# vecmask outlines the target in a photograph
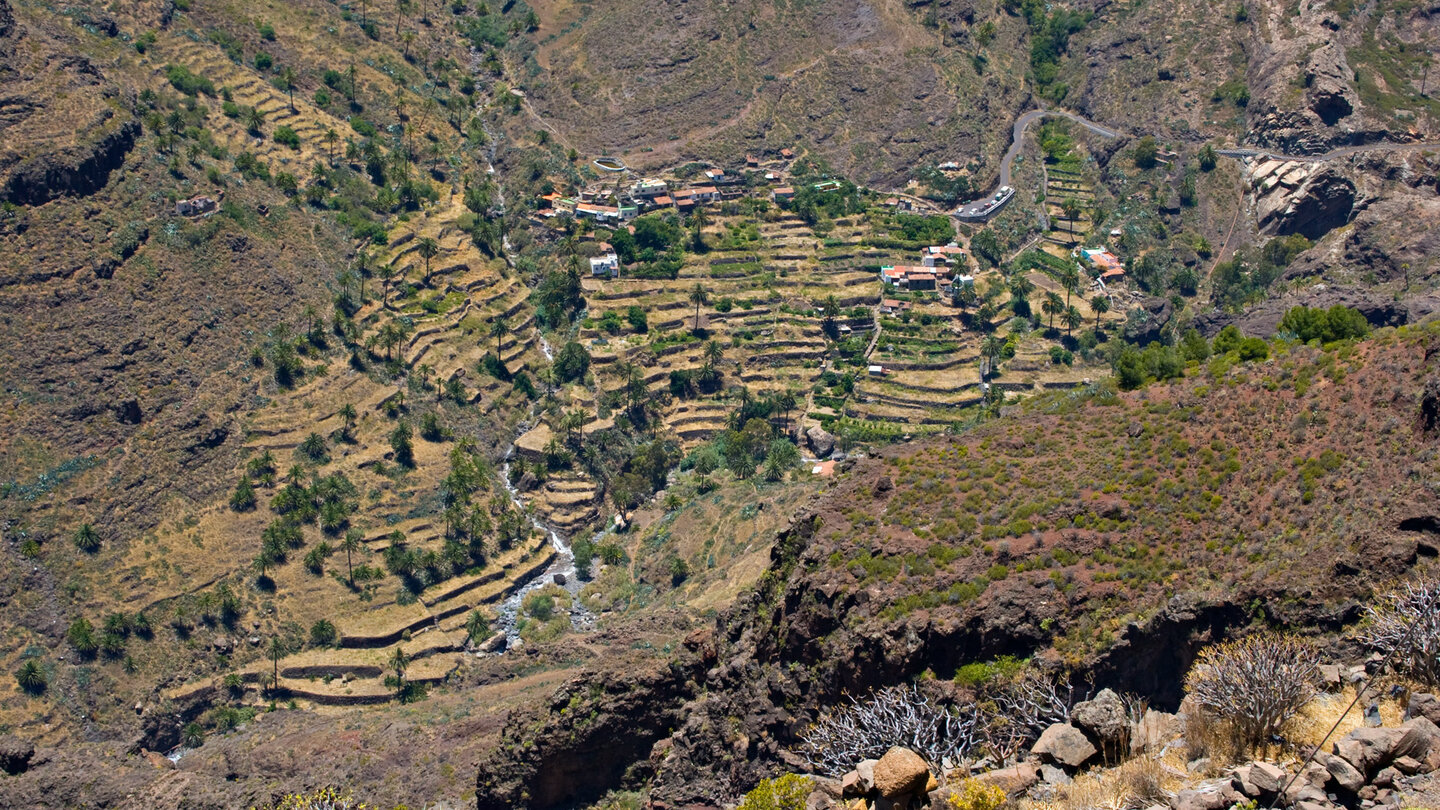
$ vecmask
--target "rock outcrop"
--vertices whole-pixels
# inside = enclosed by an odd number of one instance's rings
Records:
[[[140,123],[130,118],[113,127],[110,132],[89,143],[33,158],[18,165],[11,173],[0,194],[0,200],[22,205],[39,205],[62,196],[86,196],[104,187],[113,172],[121,167],[140,133]]]
[[[14,775],[22,773],[27,770],[35,753],[35,746],[27,740],[11,735],[0,737],[0,770],[7,774]],[[3,10],[3,3],[0,3],[0,10]]]
[[[1082,731],[1069,724],[1057,723],[1047,728],[1032,747],[1032,753],[1040,757],[1042,761],[1052,762],[1072,768],[1077,768],[1089,761],[1098,751]]]

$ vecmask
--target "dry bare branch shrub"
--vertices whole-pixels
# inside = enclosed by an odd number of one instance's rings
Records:
[[[1199,708],[1223,723],[1233,744],[1241,751],[1265,747],[1314,695],[1318,676],[1318,655],[1311,645],[1293,636],[1264,633],[1215,645],[1203,649],[1186,678],[1186,692]]]
[[[912,684],[882,689],[863,699],[851,697],[850,704],[824,715],[802,735],[801,753],[815,770],[831,775],[842,775],[863,759],[877,759],[893,746],[906,747],[918,754],[933,766],[941,764],[946,758],[958,759],[976,746],[981,739],[985,718],[978,707],[954,711],[941,706]]]
[[[1440,686],[1440,578],[1429,577],[1381,596],[1380,605],[1367,608],[1370,621],[1361,636],[1363,642],[1386,656],[1391,656],[1395,670],[1429,687]]]
[[[998,687],[978,701],[954,707],[945,707],[913,685],[886,687],[862,699],[851,696],[849,703],[821,716],[801,737],[800,753],[817,772],[840,776],[862,760],[878,758],[894,745],[911,749],[937,769],[947,761],[957,762],[983,750],[999,760],[1007,759],[1034,739],[1047,725],[1068,720],[1072,695],[1069,689],[1032,670],[1011,684]]]

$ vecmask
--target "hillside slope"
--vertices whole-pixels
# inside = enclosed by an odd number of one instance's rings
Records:
[[[707,635],[696,634],[677,663],[696,679],[692,688],[657,687],[653,699],[683,705],[676,734],[654,736],[652,797],[668,804],[710,803],[742,792],[779,762],[795,762],[785,750],[818,709],[851,695],[927,673],[944,681],[963,664],[1008,655],[1033,657],[1099,685],[1136,692],[1160,707],[1176,705],[1181,680],[1200,645],[1257,623],[1309,633],[1338,632],[1360,617],[1357,602],[1417,567],[1432,568],[1440,546],[1434,514],[1440,332],[1433,326],[1400,334],[1388,332],[1351,350],[1297,347],[1267,362],[1235,366],[1222,359],[1184,382],[1119,396],[1060,394],[955,438],[916,441],[860,462],[781,533],[759,590]],[[503,736],[526,750],[501,749],[481,765],[481,808],[516,802],[523,783],[558,772],[591,742],[586,727],[543,709],[511,719]]]

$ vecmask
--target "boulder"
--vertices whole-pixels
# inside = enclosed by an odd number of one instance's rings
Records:
[[[1425,693],[1411,694],[1407,707],[1406,720],[1422,717],[1440,727],[1440,698],[1433,694]]]
[[[842,795],[849,797],[858,796],[862,795],[868,791],[861,789],[860,782],[860,777],[857,771],[852,770],[844,775],[841,780]]]
[[[1405,775],[1413,775],[1419,773],[1426,772],[1427,768],[1426,763],[1409,756],[1401,756],[1396,758],[1392,764],[1393,767]]]
[[[1071,784],[1073,780],[1062,768],[1048,764],[1040,766],[1040,772],[1041,780],[1050,785],[1058,786]]]
[[[1333,753],[1346,761],[1367,777],[1375,772],[1392,758],[1392,751],[1406,733],[1400,729],[1388,728],[1361,728],[1352,732],[1333,746]]]
[[[13,735],[0,736],[0,771],[13,775],[22,773],[28,769],[35,752],[34,743]]]
[[[1316,761],[1326,768],[1332,782],[1340,789],[1346,792],[1355,793],[1365,784],[1364,774],[1343,758],[1322,752],[1316,755]]]
[[[1015,765],[982,773],[974,777],[977,782],[997,786],[1012,797],[1020,796],[1040,781],[1042,769],[1031,763],[1020,763]]]
[[[1251,783],[1265,795],[1273,795],[1278,794],[1290,777],[1283,768],[1268,762],[1255,762],[1251,767],[1249,776]]]
[[[867,759],[857,764],[855,772],[858,778],[857,786],[861,795],[867,794],[875,787],[875,766],[879,760]]]
[[[1061,764],[1071,768],[1078,768],[1097,753],[1097,749],[1081,731],[1068,723],[1058,723],[1052,725],[1045,730],[1032,748],[1032,752],[1044,761]]]
[[[1342,667],[1338,665],[1327,665],[1318,666],[1321,683],[1327,691],[1334,691],[1344,684],[1344,671]]]
[[[1131,749],[1133,754],[1158,753],[1183,734],[1183,726],[1180,718],[1176,715],[1148,708],[1131,735]]]
[[[1394,788],[1402,776],[1399,771],[1392,767],[1385,767],[1380,770],[1370,782],[1375,786],[1381,788]]]
[[[1429,763],[1432,770],[1440,764],[1440,727],[1423,716],[1406,721],[1400,728],[1403,734],[1392,749],[1387,763],[1401,757],[1412,758],[1423,763]]]
[[[874,766],[874,787],[882,796],[893,800],[903,796],[911,796],[923,793],[930,777],[928,764],[919,755],[905,748],[893,747],[885,753]]]
[[[815,426],[808,429],[805,434],[808,445],[818,458],[825,458],[834,452],[835,440],[832,435],[819,426]]]
[[[1170,803],[1171,810],[1222,810],[1229,807],[1240,798],[1226,780],[1212,780],[1200,784],[1195,787],[1177,792]]]
[[[1126,711],[1123,703],[1115,692],[1107,688],[1103,690],[1093,699],[1076,704],[1071,712],[1071,723],[1083,731],[1093,740],[1099,743],[1103,747],[1116,746],[1125,742],[1129,732]]]

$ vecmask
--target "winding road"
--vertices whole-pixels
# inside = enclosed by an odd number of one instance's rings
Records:
[[[1038,109],[1027,112],[1016,119],[1012,131],[1012,141],[1000,164],[999,181],[994,191],[974,201],[959,206],[951,213],[964,219],[984,221],[1006,207],[1003,203],[988,211],[981,210],[1004,188],[1011,187],[1012,165],[1022,148],[1025,131],[1031,123],[1048,116],[1062,117],[1071,120],[1091,132],[1106,138],[1123,137],[1126,133],[1102,125],[1070,112],[1054,110]],[[1216,154],[1237,159],[1254,158],[1303,162],[1326,162],[1370,151],[1404,152],[1411,151],[1440,150],[1440,143],[1434,142],[1416,143],[1378,143],[1341,147],[1319,155],[1293,155],[1258,148],[1242,147],[1217,149]]]

